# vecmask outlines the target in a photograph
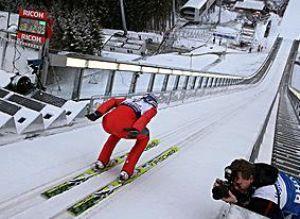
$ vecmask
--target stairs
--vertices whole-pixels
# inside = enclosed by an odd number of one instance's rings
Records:
[[[300,177],[300,127],[298,119],[291,104],[287,94],[283,94],[285,96],[281,97],[280,106],[277,118],[277,122],[275,130],[275,134],[273,151],[272,160],[272,164],[282,171],[283,171],[291,175],[296,177]]]

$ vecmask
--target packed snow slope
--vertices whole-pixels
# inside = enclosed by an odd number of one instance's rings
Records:
[[[229,91],[221,94],[203,98],[197,101],[161,110],[149,126],[152,138],[159,138],[162,142],[158,148],[145,153],[140,160],[140,164],[144,162],[170,146],[177,145],[181,148],[180,152],[127,186],[122,190],[86,213],[82,217],[124,218],[215,218],[221,203],[211,199],[211,187],[215,178],[223,176],[223,170],[234,158],[243,157],[248,158],[276,92],[292,42],[288,40],[283,42],[277,58],[270,69],[268,74],[263,83],[244,89]],[[120,171],[121,166],[84,183],[77,188],[69,191],[47,201],[39,196],[40,192],[55,182],[73,172],[81,169],[95,161],[99,152],[108,135],[101,129],[100,121],[90,126],[65,133],[28,140],[1,147],[0,152],[2,167],[0,187],[1,188],[0,199],[2,204],[1,215],[5,218],[13,215],[19,218],[47,218],[55,216],[63,216],[66,208],[116,177]],[[129,150],[134,142],[130,141],[123,141],[115,150],[116,155]]]

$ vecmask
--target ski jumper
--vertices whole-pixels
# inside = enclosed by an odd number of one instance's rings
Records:
[[[98,107],[97,111],[103,115],[106,114],[103,118],[102,124],[104,129],[107,133],[111,134],[108,139],[104,145],[102,150],[97,159],[105,165],[107,165],[110,159],[110,157],[116,145],[120,140],[121,138],[130,139],[128,136],[128,130],[133,129],[140,131],[136,138],[136,142],[131,150],[128,155],[122,170],[127,172],[130,176],[133,174],[136,163],[137,163],[149,140],[149,130],[145,127],[150,121],[157,113],[157,109],[152,105],[146,102],[142,99],[111,98]]]

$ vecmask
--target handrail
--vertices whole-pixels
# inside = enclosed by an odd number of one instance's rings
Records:
[[[252,148],[252,151],[249,160],[250,162],[254,163],[254,162],[257,158],[259,154],[261,144],[262,144],[267,127],[268,124],[271,116],[272,111],[274,107],[277,97],[279,93],[277,90],[277,93],[274,98],[270,107],[267,115],[260,132],[258,137]]]
[[[275,42],[272,47],[271,51],[268,55],[264,62],[256,72],[242,81],[241,84],[246,84],[255,83],[259,81],[265,75],[266,71],[270,65],[273,60],[275,59],[276,55],[277,54],[283,39],[281,37],[277,37],[276,41]]]
[[[269,54],[264,63],[256,73],[255,75],[248,79],[250,81],[246,81],[242,79],[236,79],[233,81],[225,85],[221,83],[221,84],[216,85],[213,87],[221,87],[235,85],[244,85],[253,84],[259,81],[265,74],[271,63],[274,59],[280,47],[282,40],[283,39],[278,37],[275,42]],[[170,103],[171,101],[171,96],[168,95],[172,95],[175,93],[182,93],[186,94],[187,91],[184,88],[183,90],[167,91],[160,92],[156,92],[158,96],[162,99],[168,99]],[[103,99],[104,100],[110,97],[111,96],[100,95],[96,95],[91,97],[89,107],[90,105],[89,109],[92,109],[94,104],[95,100],[99,99]],[[118,96],[126,96],[128,97],[142,95],[146,92],[142,93],[140,93],[122,94]],[[202,77],[209,77],[209,75],[212,79],[215,73],[214,74],[213,72],[211,76],[209,72],[207,75],[203,75]],[[193,96],[197,95],[197,94],[201,92],[198,92],[198,88],[194,89]],[[179,100],[183,101],[183,98],[187,95],[182,95],[180,99],[176,99]],[[201,89],[205,89],[208,83],[208,81],[206,85],[206,86],[199,88]],[[168,98],[162,98],[166,96],[169,96]],[[226,76],[229,76],[230,81],[230,77],[227,73]]]
[[[280,95],[280,98],[283,98],[283,92],[285,92],[287,83],[285,82],[289,81],[289,77],[291,74],[292,69],[293,69],[291,64],[295,58],[295,54],[298,50],[299,45],[299,41],[294,41],[294,42],[290,51],[289,57],[288,57],[287,61],[282,78],[281,79],[280,85],[274,98],[270,107],[262,128],[258,137],[252,148],[252,151],[249,160],[250,162],[254,162],[257,158],[259,153],[260,147],[263,141],[267,126],[269,122],[270,116],[277,98],[277,95]],[[279,112],[278,111],[277,114],[277,118],[279,114]]]

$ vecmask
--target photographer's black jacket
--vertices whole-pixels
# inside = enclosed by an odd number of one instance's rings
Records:
[[[253,187],[258,188],[264,186],[275,184],[275,183],[277,180],[279,172],[277,168],[267,164],[263,163],[256,163],[255,166],[255,173]]]
[[[271,201],[264,199],[255,197],[251,197],[255,191],[257,189],[261,187],[275,184],[277,180],[279,171],[278,170],[278,169],[270,165],[262,163],[259,163],[255,164],[255,172],[254,181],[252,185],[252,187],[249,194],[249,198],[247,203],[241,203],[239,200],[238,204],[250,210],[263,215],[270,218],[275,219],[279,219],[283,218],[282,212],[279,205]]]

